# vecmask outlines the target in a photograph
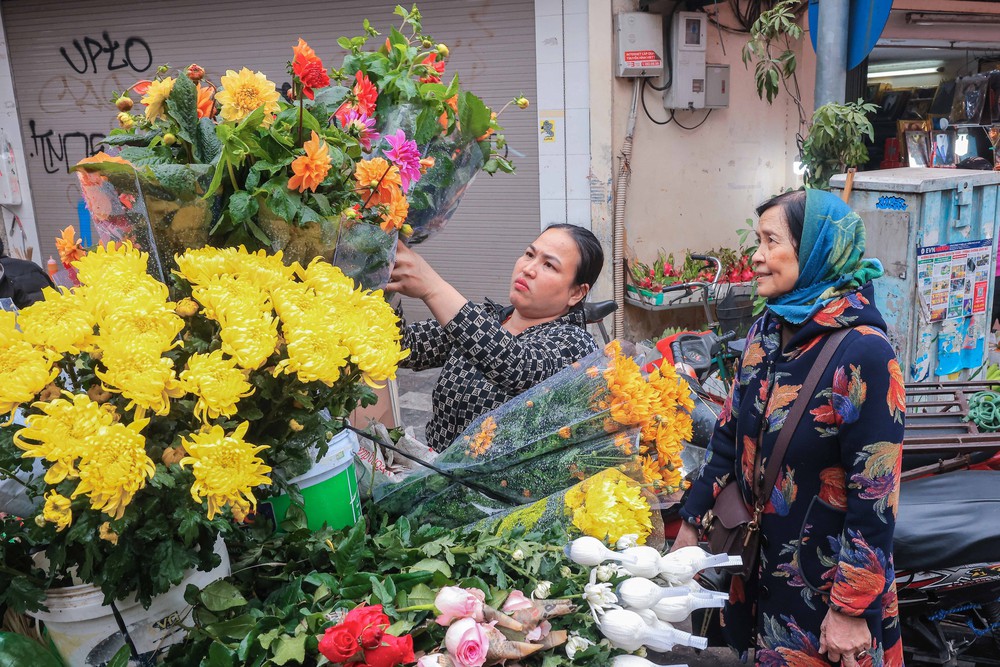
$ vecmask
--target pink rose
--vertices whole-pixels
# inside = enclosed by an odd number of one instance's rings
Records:
[[[489,644],[485,626],[478,624],[473,618],[462,618],[451,624],[445,635],[445,645],[448,652],[458,667],[481,667],[486,660]]]
[[[441,588],[435,599],[435,606],[441,614],[435,621],[442,626],[449,626],[455,619],[466,618],[472,618],[476,621],[480,622],[484,621],[483,613],[484,609],[485,594],[481,590],[474,588],[465,589],[454,586]]]
[[[511,591],[502,608],[503,612],[508,613],[530,608],[533,606],[532,602],[520,591],[515,589]]]
[[[441,661],[442,655],[436,653],[434,654],[429,654],[422,657],[416,662],[416,667],[443,667],[444,663]]]

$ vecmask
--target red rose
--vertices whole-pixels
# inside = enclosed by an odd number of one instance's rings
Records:
[[[415,661],[412,638],[409,634],[401,637],[385,634],[382,638],[382,643],[378,648],[364,650],[364,659],[368,667],[395,667],[400,664],[407,664]]]
[[[359,649],[357,627],[348,621],[326,629],[324,636],[319,641],[319,651],[330,661],[334,663],[344,662],[356,654]]]
[[[358,629],[360,635],[366,628],[380,627],[384,631],[390,624],[389,618],[384,614],[382,605],[367,605],[354,608],[346,616],[345,623],[353,623]]]
[[[384,636],[385,628],[379,625],[374,625],[362,628],[359,636],[359,640],[362,648],[366,650],[371,649],[375,649],[381,645]]]

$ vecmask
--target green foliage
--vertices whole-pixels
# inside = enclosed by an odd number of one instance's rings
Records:
[[[317,650],[318,640],[340,610],[348,610],[361,604],[381,604],[392,623],[390,634],[412,634],[416,651],[430,651],[442,644],[445,629],[434,623],[433,599],[440,587],[452,585],[481,588],[489,605],[499,608],[512,587],[529,594],[540,581],[550,581],[552,598],[580,598],[589,571],[564,560],[561,548],[568,538],[559,528],[529,534],[520,529],[504,539],[487,533],[450,531],[424,523],[415,527],[404,517],[391,524],[383,517],[372,520],[379,527],[369,534],[363,521],[350,529],[309,531],[302,517],[291,517],[279,535],[253,527],[232,542],[233,576],[199,591],[191,586],[186,597],[193,606],[192,627],[185,642],[172,647],[164,663],[169,666],[209,665],[324,664]],[[569,616],[553,619],[553,628],[574,630],[596,644],[571,662],[561,647],[524,660],[525,665],[609,664],[613,650],[601,638],[585,605]]]
[[[49,650],[37,642],[22,635],[9,632],[0,632],[0,667],[63,667],[62,661]]]
[[[811,129],[803,145],[803,162],[806,167],[805,185],[813,188],[828,189],[831,176],[843,172],[846,168],[860,165],[869,161],[865,140],[873,141],[874,133],[869,117],[875,113],[876,106],[860,99],[855,102],[844,104],[829,103],[820,107],[814,113]]]
[[[802,37],[803,31],[797,22],[796,12],[803,4],[798,0],[782,0],[769,10],[762,12],[751,28],[749,41],[744,47],[741,54],[744,65],[749,68],[750,63],[754,63],[754,77],[758,96],[771,104],[783,88],[788,92],[798,107],[800,126],[805,126],[806,120],[796,75],[797,62],[793,45]]]

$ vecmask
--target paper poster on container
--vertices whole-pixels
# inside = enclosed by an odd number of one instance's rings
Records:
[[[917,248],[917,287],[931,322],[966,317],[985,312],[990,277],[991,239],[980,240]]]

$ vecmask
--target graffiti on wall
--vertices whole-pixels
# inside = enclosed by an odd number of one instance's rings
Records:
[[[99,144],[106,134],[102,132],[92,133],[77,131],[57,133],[52,129],[43,132],[37,128],[35,119],[29,120],[30,138],[32,142],[32,151],[28,156],[41,158],[43,168],[47,174],[65,173],[70,166],[99,150]]]
[[[89,36],[84,37],[82,42],[77,39],[73,39],[71,48],[59,47],[61,55],[75,72],[82,74],[90,72],[97,73],[129,68],[136,72],[144,72],[152,66],[153,59],[152,52],[147,42],[140,37],[132,36],[127,38],[123,44],[117,40],[112,40],[108,32],[104,30],[101,41]]]

